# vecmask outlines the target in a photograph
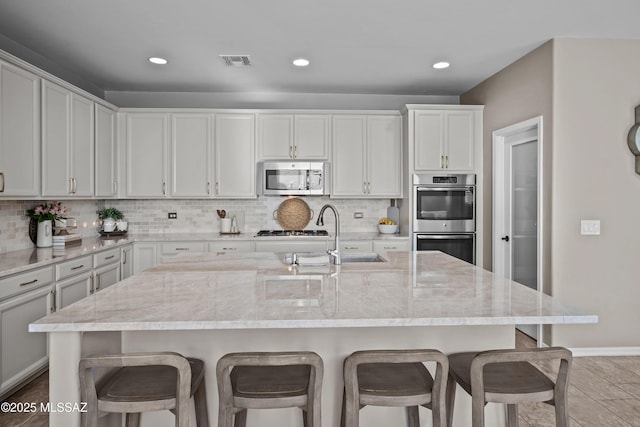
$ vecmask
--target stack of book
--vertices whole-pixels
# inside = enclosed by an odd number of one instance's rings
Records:
[[[82,239],[82,235],[78,233],[74,234],[62,234],[53,236],[53,248],[60,247],[66,247],[81,243]]]

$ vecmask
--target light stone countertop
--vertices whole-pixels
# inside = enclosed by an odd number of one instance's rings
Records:
[[[567,307],[555,299],[440,252],[423,251],[380,253],[389,261],[382,263],[357,263],[307,267],[285,265],[283,254],[271,253],[220,254],[212,253],[178,255],[163,264],[131,277],[31,324],[29,330],[33,332],[182,330],[410,326],[485,325],[597,323],[597,316]]]
[[[236,235],[223,235],[217,233],[166,233],[134,234],[130,233],[121,237],[102,238],[98,237],[83,237],[82,242],[62,250],[55,250],[51,248],[35,248],[9,252],[0,254],[0,278],[71,259],[135,242],[196,241],[242,240],[265,241],[288,240],[292,241],[315,240],[332,240],[333,236],[320,236],[258,237],[253,233],[244,233]],[[341,240],[405,240],[410,238],[408,234],[381,234],[374,232],[353,232],[340,234]]]

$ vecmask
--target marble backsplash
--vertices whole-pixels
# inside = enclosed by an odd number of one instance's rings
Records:
[[[70,212],[68,216],[76,218],[78,226],[77,232],[85,236],[95,236],[100,226],[96,211],[105,207],[114,207],[123,211],[131,233],[207,233],[219,231],[219,220],[216,210],[223,209],[232,215],[236,215],[242,232],[253,235],[257,231],[263,229],[282,229],[273,217],[273,213],[285,198],[281,197],[261,197],[256,199],[246,200],[225,199],[221,200],[185,200],[179,199],[161,200],[66,200],[62,202]],[[385,216],[389,200],[359,199],[331,199],[327,197],[303,197],[315,214],[306,228],[316,229],[315,221],[322,206],[327,203],[333,204],[340,212],[341,232],[375,232],[378,219]],[[45,201],[0,200],[0,253],[31,248],[35,246],[28,237],[29,220],[25,211]],[[325,212],[325,229],[332,231],[334,226],[334,218],[332,212]],[[177,219],[168,219],[168,212],[177,212]],[[360,219],[354,218],[354,212],[361,212],[364,216]]]

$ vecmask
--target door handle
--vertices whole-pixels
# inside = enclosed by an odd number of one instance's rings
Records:
[[[508,241],[510,240],[508,235],[503,237],[500,239],[506,242],[510,242]]]

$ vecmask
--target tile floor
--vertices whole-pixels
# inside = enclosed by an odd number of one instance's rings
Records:
[[[586,357],[574,358],[570,381],[569,401],[572,427],[619,427],[640,426],[640,356],[627,357]],[[520,427],[555,427],[553,407],[545,404],[522,404],[519,409]],[[48,402],[48,372],[45,372],[25,387],[8,398],[7,402]],[[48,427],[48,413],[35,413],[0,413],[0,427]],[[523,334],[517,332],[516,347],[532,347],[536,344]]]

